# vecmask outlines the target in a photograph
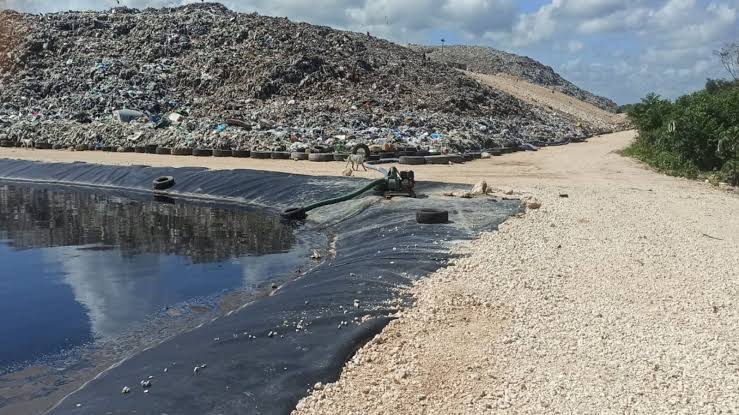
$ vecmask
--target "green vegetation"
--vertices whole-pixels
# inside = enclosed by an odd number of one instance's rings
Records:
[[[724,181],[735,185],[739,184],[739,81],[708,80],[705,89],[679,98],[673,102],[662,99],[657,94],[648,94],[640,103],[629,106],[627,113],[639,132],[637,139],[624,153],[647,163],[668,174],[692,178],[705,177],[714,182]]]

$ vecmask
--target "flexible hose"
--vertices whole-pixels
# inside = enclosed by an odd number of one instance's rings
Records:
[[[382,185],[385,183],[385,179],[384,178],[378,179],[363,187],[351,193],[336,198],[320,201],[302,208],[305,213],[309,211],[320,207],[342,202],[352,199],[373,188],[378,185]]]

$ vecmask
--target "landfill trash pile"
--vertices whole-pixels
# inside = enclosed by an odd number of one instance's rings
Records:
[[[517,77],[539,85],[553,88],[563,93],[592,104],[602,109],[615,113],[618,109],[618,105],[610,99],[593,94],[578,87],[558,74],[550,67],[530,58],[497,50],[490,47],[457,45],[441,47],[411,45],[410,48],[424,54],[430,59],[449,64],[458,68],[485,74],[494,75],[501,73]]]
[[[236,13],[217,3],[200,3],[178,7],[140,10],[120,7],[101,12],[70,12],[35,15],[0,10],[0,25],[6,33],[9,21],[23,38],[3,45],[0,61],[0,145],[10,146],[29,139],[59,148],[95,149],[112,148],[124,151],[143,146],[281,151],[346,151],[357,143],[406,146],[424,149],[476,149],[523,143],[581,139],[603,132],[596,126],[584,125],[556,111],[535,107],[469,78],[443,64],[427,60],[423,54],[367,34],[349,32],[255,14]]]

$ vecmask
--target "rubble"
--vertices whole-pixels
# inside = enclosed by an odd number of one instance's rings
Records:
[[[542,86],[549,87],[613,113],[617,112],[619,106],[610,99],[593,94],[580,88],[563,78],[550,67],[528,57],[512,54],[487,47],[458,45],[446,46],[442,50],[438,47],[411,45],[411,48],[425,54],[428,58],[439,62],[443,62],[457,68],[485,74],[494,75],[501,73],[514,76]]]
[[[426,60],[421,53],[375,37],[276,18],[234,12],[217,3],[199,3],[179,7],[139,10],[121,7],[101,12],[70,12],[33,15],[0,10],[0,41],[10,37],[15,40],[0,44],[0,142],[16,143],[25,138],[60,148],[95,149],[132,149],[155,145],[165,148],[177,148],[299,152],[319,146],[325,151],[344,152],[359,143],[442,150],[478,149],[529,142],[548,142],[594,135],[600,132],[588,125],[583,126],[559,113],[530,105],[507,94],[482,85],[443,64]],[[9,35],[7,22],[13,23],[13,36]]]

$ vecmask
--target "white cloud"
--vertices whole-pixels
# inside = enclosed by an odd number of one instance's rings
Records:
[[[567,45],[567,50],[571,53],[575,53],[583,49],[585,45],[581,42],[576,40],[570,40]]]

